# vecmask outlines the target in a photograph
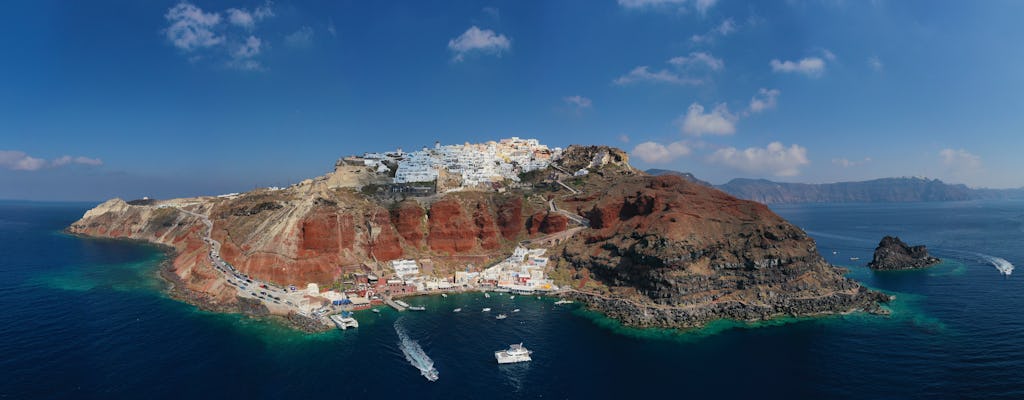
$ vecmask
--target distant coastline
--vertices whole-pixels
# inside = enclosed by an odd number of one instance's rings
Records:
[[[865,181],[858,181],[818,184],[779,182],[763,179],[736,178],[722,185],[714,185],[700,179],[689,173],[660,169],[650,169],[645,172],[654,175],[668,175],[679,176],[692,182],[718,189],[737,197],[766,204],[827,203],[873,203],[928,202],[1015,199],[1024,199],[1024,188],[1006,189],[972,188],[962,184],[950,184],[937,179],[917,177],[905,177],[883,178]]]

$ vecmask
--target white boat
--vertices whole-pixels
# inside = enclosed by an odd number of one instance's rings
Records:
[[[861,258],[857,257],[849,257],[850,261],[857,261]]]
[[[399,305],[405,308],[407,308],[411,306],[407,303],[401,300],[395,300],[394,302]]]
[[[489,294],[485,292],[484,294],[485,298],[490,298],[490,295]]]
[[[455,312],[461,312],[462,310],[462,308],[456,308],[452,311]]]
[[[516,308],[517,309],[514,309],[510,312],[516,313],[520,312],[520,309]]]
[[[491,310],[491,308],[484,308],[483,307],[482,312],[490,312]]]
[[[554,304],[558,305],[565,304],[570,304],[574,302],[572,300],[560,299],[559,300],[554,303]]]
[[[494,317],[499,320],[505,319],[509,316],[505,315],[507,314],[501,313]]]
[[[508,349],[494,352],[495,356],[499,364],[504,364],[522,362],[527,362],[532,360],[531,356],[532,352],[527,349],[521,344],[512,344]]]
[[[350,316],[335,315],[331,315],[329,318],[334,322],[339,329],[345,330],[349,328],[358,328],[359,326],[358,321]]]
[[[443,293],[440,295],[444,298],[447,298],[448,296],[447,294]]]
[[[515,298],[515,295],[509,295],[511,296],[508,298],[513,299]]]
[[[423,306],[411,306],[407,308],[409,309],[407,310],[414,311],[424,311],[427,309]]]
[[[373,311],[372,312],[379,314],[381,311],[379,309],[375,308],[371,310]]]

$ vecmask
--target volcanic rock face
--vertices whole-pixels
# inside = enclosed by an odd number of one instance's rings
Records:
[[[69,228],[69,232],[92,236],[143,240],[172,247],[176,250],[173,273],[192,289],[207,296],[222,296],[214,302],[234,303],[234,289],[226,285],[209,263],[209,245],[202,240],[207,231],[200,218],[191,214],[208,215],[213,224],[212,238],[222,243],[221,256],[243,273],[283,285],[304,285],[310,281],[328,286],[345,273],[362,270],[362,265],[372,265],[400,258],[431,258],[438,267],[465,267],[460,256],[471,255],[478,260],[503,258],[525,233],[524,206],[521,196],[482,195],[471,193],[449,195],[426,207],[411,200],[392,205],[378,204],[350,190],[317,188],[301,187],[278,191],[257,191],[230,198],[201,198],[172,200],[142,205],[131,205],[119,199],[111,200],[91,210]]]
[[[592,277],[607,288],[606,294],[595,290],[581,290],[575,296],[631,326],[697,326],[715,319],[761,320],[783,315],[799,316],[860,310],[879,311],[877,302],[886,300],[885,296],[868,290],[842,275],[842,271],[827,264],[817,252],[813,239],[760,204],[737,199],[722,192],[670,176],[654,177],[642,176],[621,180],[595,196],[598,200],[587,209],[590,199],[583,198],[567,201],[580,203],[593,229],[571,239],[564,249],[564,259],[577,270],[577,276]]]
[[[910,246],[905,243],[897,237],[889,236],[885,236],[880,242],[874,253],[873,259],[868,265],[870,268],[878,270],[896,270],[917,269],[931,266],[940,262],[940,259],[930,256],[924,245]]]

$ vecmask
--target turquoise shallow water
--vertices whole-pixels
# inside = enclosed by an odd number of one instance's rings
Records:
[[[776,207],[776,211],[811,233],[828,260],[849,267],[851,277],[896,295],[891,318],[855,315],[745,325],[724,321],[690,332],[630,329],[576,306],[555,306],[552,299],[498,296],[487,299],[478,294],[414,298],[408,302],[427,306],[427,313],[360,312],[360,329],[309,335],[241,316],[210,314],[167,298],[155,273],[162,254],[154,247],[114,241],[82,239],[61,234],[59,230],[79,217],[91,204],[0,202],[0,349],[0,398],[210,398],[289,398],[318,395],[345,398],[417,396],[435,398],[600,398],[649,396],[739,398],[1024,398],[1024,320],[1019,311],[1024,304],[1020,277],[1001,277],[982,255],[1001,257],[1015,264],[1024,262],[1024,203],[1004,202]],[[886,233],[896,233],[913,243],[925,243],[946,262],[926,271],[875,273],[864,267],[876,242]],[[440,380],[430,383],[406,361],[398,345],[396,321],[435,363]],[[532,364],[496,366],[491,352],[521,341],[535,353]],[[523,310],[499,322],[493,315],[514,308]]]

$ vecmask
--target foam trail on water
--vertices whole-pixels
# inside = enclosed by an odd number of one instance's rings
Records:
[[[408,335],[403,328],[399,325],[399,321],[395,321],[394,326],[397,334],[400,340],[399,345],[406,359],[412,366],[416,367],[425,378],[431,381],[438,381],[438,371],[434,367],[432,359],[427,355],[416,341],[410,339]]]
[[[1014,265],[1008,261],[1004,259],[999,257],[991,256],[979,253],[978,255],[984,259],[998,270],[1001,274],[1006,275],[1011,275],[1014,269]]]

